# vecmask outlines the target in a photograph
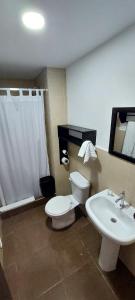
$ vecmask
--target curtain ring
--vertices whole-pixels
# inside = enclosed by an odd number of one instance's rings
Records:
[[[23,92],[22,89],[19,89],[19,96],[23,96]]]
[[[10,89],[9,87],[9,89],[5,89],[7,92],[7,96],[11,96]]]
[[[32,89],[28,89],[29,95],[30,96],[32,96]]]

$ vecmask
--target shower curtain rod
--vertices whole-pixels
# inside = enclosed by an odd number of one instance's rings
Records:
[[[48,89],[42,89],[35,87],[37,88],[9,88],[5,87],[7,88],[0,88],[0,90],[5,90],[6,91],[7,90],[16,91],[20,90],[29,91],[29,90],[34,91],[38,90],[39,91],[48,91]]]

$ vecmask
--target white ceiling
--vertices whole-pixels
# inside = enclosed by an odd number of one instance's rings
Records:
[[[65,67],[71,63],[103,43],[127,27],[135,22],[135,0],[0,0],[0,78],[34,78],[44,66]],[[42,13],[46,19],[46,29],[40,32],[35,32],[29,31],[22,26],[21,17],[22,13],[28,10],[34,10]]]

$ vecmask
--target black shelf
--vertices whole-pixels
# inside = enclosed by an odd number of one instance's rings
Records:
[[[59,140],[60,158],[60,163],[63,156],[62,150],[65,149],[68,151],[68,142],[75,144],[79,146],[86,140],[90,140],[93,144],[94,146],[96,143],[96,130],[80,127],[72,125],[58,125],[58,134]]]
[[[81,146],[82,143],[86,140],[90,140],[93,144],[94,146],[96,143],[96,130],[80,127],[72,125],[59,125],[58,128],[58,137],[67,140],[69,142],[73,143],[77,145]]]

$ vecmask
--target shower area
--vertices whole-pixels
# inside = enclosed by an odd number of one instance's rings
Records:
[[[35,199],[41,195],[39,182],[40,178],[49,175],[49,170],[46,140],[44,98],[45,90],[41,89],[25,88],[0,88],[0,211],[5,211],[13,208],[35,200]]]

